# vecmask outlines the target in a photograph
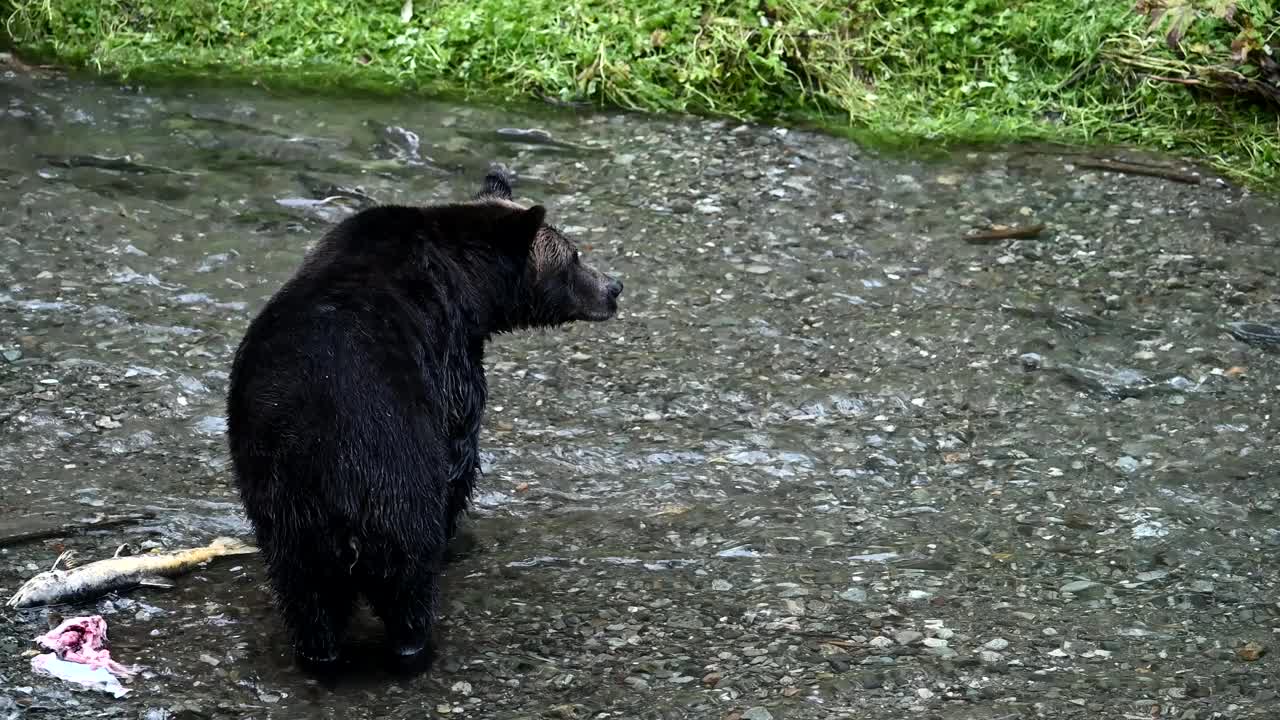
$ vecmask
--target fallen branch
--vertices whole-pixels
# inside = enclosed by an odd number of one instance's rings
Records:
[[[1090,160],[1086,159],[1074,162],[1078,167],[1107,170],[1112,172],[1155,177],[1188,184],[1199,184],[1201,180],[1199,175],[1181,172],[1176,170],[1148,165],[1103,159]]]
[[[104,517],[89,521],[79,522],[73,522],[59,526],[22,531],[0,536],[0,547],[7,547],[33,541],[70,536],[88,531],[133,524],[156,518],[155,513],[143,513]]]
[[[1047,227],[1043,222],[1032,225],[993,229],[963,236],[965,241],[974,244],[986,244],[1011,239],[1029,239],[1037,236]]]
[[[1200,80],[1188,78],[1181,78],[1153,75],[1147,76],[1152,80],[1161,82],[1178,84],[1190,86],[1202,86],[1204,83]]]

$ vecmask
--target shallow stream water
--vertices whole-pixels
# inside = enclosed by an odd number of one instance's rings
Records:
[[[494,340],[488,358],[491,398],[482,444],[485,472],[469,529],[474,545],[449,572],[437,667],[417,680],[391,679],[374,666],[382,630],[366,613],[351,638],[349,678],[330,691],[295,671],[256,557],[227,559],[178,579],[175,590],[141,590],[58,611],[106,617],[115,658],[144,668],[120,700],[30,672],[31,639],[46,629],[45,610],[0,611],[0,717],[731,719],[1278,718],[1280,522],[1274,407],[1280,386],[1280,352],[1232,337],[1230,322],[1276,322],[1280,204],[1205,176],[1198,185],[1096,170],[1077,151],[1007,147],[927,160],[882,156],[824,135],[720,122],[599,113],[501,111],[436,103],[281,96],[260,89],[138,88],[55,75],[7,74],[0,91],[0,535],[120,513],[154,512],[153,521],[0,549],[0,596],[74,547],[85,560],[109,556],[120,543],[172,549],[250,533],[229,477],[222,418],[230,356],[250,318],[330,223],[370,202],[428,203],[469,197],[493,160],[519,173],[518,199],[542,202],[595,263],[627,283],[617,321]],[[1046,223],[1039,237],[978,244],[963,240],[972,229]]]

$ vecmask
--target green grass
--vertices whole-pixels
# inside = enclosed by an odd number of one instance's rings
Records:
[[[496,101],[542,95],[650,111],[688,112],[821,125],[877,144],[903,147],[1033,139],[1085,143],[1120,143],[1175,152],[1208,162],[1251,185],[1271,185],[1280,173],[1280,130],[1275,112],[1241,97],[1202,98],[1182,86],[1146,79],[1131,65],[1108,60],[1117,52],[1156,47],[1140,35],[1148,21],[1134,13],[1131,0],[843,0],[714,0],[698,3],[680,0],[417,0],[411,21],[401,22],[401,0],[297,0],[291,3],[239,0],[0,0],[14,10],[6,26],[17,48],[33,55],[128,76],[210,76],[294,86],[461,94]]]

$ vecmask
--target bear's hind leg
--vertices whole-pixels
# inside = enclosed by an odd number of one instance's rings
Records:
[[[393,660],[401,670],[425,670],[431,661],[433,652],[432,631],[440,601],[439,560],[433,563],[410,562],[390,570],[385,576],[370,579],[364,592],[374,612],[384,625]]]
[[[314,548],[309,558],[304,549],[289,552],[276,548],[271,566],[272,583],[299,664],[308,667],[321,667],[332,664],[338,659],[340,643],[353,611],[356,594],[355,585],[337,558],[326,560],[314,557]]]

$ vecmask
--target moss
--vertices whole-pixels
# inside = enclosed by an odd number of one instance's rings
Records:
[[[998,0],[872,0],[856,3],[821,0],[633,0],[456,0],[418,1],[406,23],[399,2],[300,0],[288,4],[233,0],[12,0],[8,30],[21,50],[126,76],[208,77],[301,87],[460,94],[497,101],[541,96],[652,111],[673,111],[818,124],[880,144],[907,146],[1036,139],[1088,143],[1122,143],[1201,156],[1237,178],[1267,184],[1277,176],[1280,141],[1275,113],[1244,100],[1196,98],[1185,87],[1143,79],[1131,65],[1107,62],[1106,48],[1146,26],[1127,0],[1036,0],[1014,4]]]

